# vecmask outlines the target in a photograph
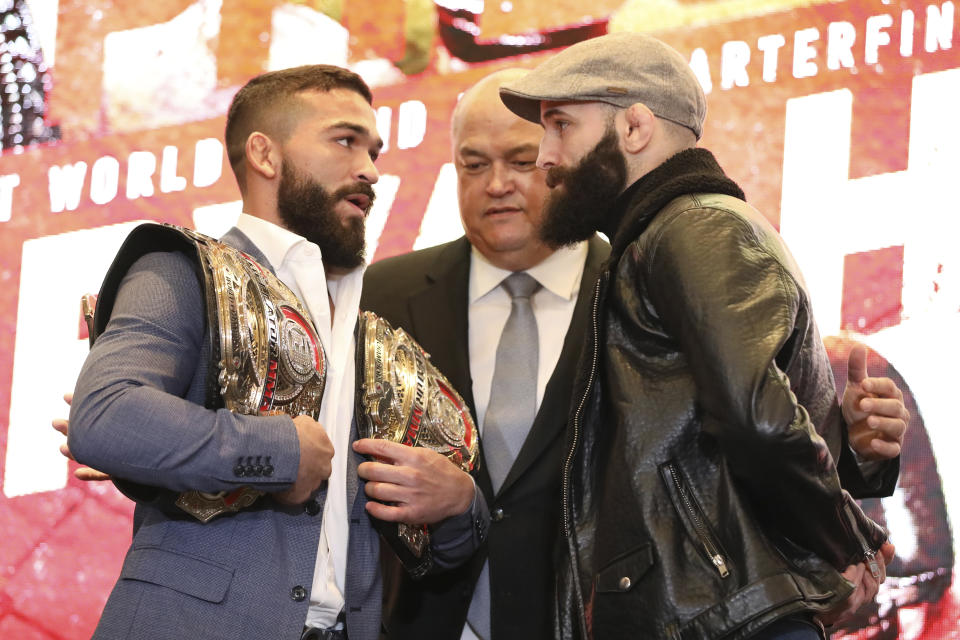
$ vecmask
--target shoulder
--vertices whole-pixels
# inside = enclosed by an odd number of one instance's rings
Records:
[[[147,318],[159,324],[180,323],[188,319],[191,324],[201,319],[204,306],[203,295],[196,263],[184,254],[177,251],[157,251],[144,254],[135,260],[121,280],[116,292],[116,301],[110,313],[111,317],[119,314]]]
[[[371,264],[366,271],[365,280],[375,280],[397,274],[395,272],[425,274],[435,267],[439,260],[448,259],[455,260],[459,258],[469,259],[469,250],[459,251],[465,243],[468,250],[469,246],[464,237],[460,239],[423,249],[417,250],[383,259]]]
[[[611,245],[599,236],[595,234],[588,240],[588,245],[587,262],[593,261],[598,263],[602,262],[608,258],[611,252]]]
[[[386,258],[370,265],[364,274],[364,300],[369,294],[388,295],[397,291],[408,294],[427,285],[428,278],[438,276],[454,267],[470,263],[470,246],[467,240],[463,237],[458,240],[392,257]]]
[[[776,231],[763,215],[743,200],[722,194],[692,194],[679,197],[667,204],[653,220],[647,230],[636,239],[636,243],[661,251],[670,251],[695,254],[702,258],[723,247],[744,249],[768,249],[781,246],[782,241]]]

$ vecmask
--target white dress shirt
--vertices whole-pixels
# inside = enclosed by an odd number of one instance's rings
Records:
[[[559,249],[539,264],[527,270],[542,286],[531,298],[531,305],[537,322],[539,342],[539,353],[536,406],[538,411],[546,385],[558,361],[577,300],[588,249],[587,242],[582,242],[571,247]],[[493,266],[475,247],[471,252],[468,298],[469,353],[473,395],[476,407],[478,424],[482,427],[489,402],[498,343],[511,309],[511,298],[499,283],[513,272]]]
[[[538,412],[548,382],[559,359],[576,304],[588,250],[587,242],[582,242],[571,247],[559,249],[539,264],[525,271],[543,285],[531,298],[531,305],[537,322],[539,349],[536,407]],[[474,401],[482,437],[485,414],[489,403],[498,344],[512,306],[511,298],[500,284],[511,272],[493,265],[474,247],[471,253],[471,260],[468,290],[468,332],[470,368]],[[464,623],[460,640],[480,640],[468,623]]]
[[[354,328],[357,322],[364,265],[340,277],[327,278],[318,246],[279,226],[246,214],[241,214],[236,226],[253,241],[274,268],[279,279],[303,301],[311,316],[327,358],[327,377],[319,419],[335,449],[322,519],[321,532],[306,624],[312,627],[323,628],[332,627],[344,605],[344,588],[349,536],[346,479],[347,460],[351,450],[349,441],[354,405],[355,381],[355,349]],[[330,299],[334,302],[334,314],[331,322]]]

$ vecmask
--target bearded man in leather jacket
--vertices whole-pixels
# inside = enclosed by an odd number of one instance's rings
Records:
[[[565,638],[819,638],[824,634],[821,624],[835,621],[874,595],[893,551],[884,530],[864,515],[847,490],[863,497],[890,490],[890,485],[851,458],[828,358],[816,327],[801,274],[779,235],[723,172],[710,152],[696,147],[705,120],[705,95],[685,60],[675,51],[647,35],[620,33],[572,45],[524,77],[501,87],[502,101],[517,114],[545,126],[538,161],[552,190],[542,229],[543,239],[557,246],[587,237],[599,229],[611,239],[612,253],[596,284],[592,317],[573,397],[562,491],[566,556],[558,565],[558,636]],[[876,452],[898,444],[871,435]]]

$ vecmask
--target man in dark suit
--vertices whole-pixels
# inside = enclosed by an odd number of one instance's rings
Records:
[[[532,296],[540,337],[537,413],[499,489],[494,489],[485,458],[476,477],[493,515],[487,547],[470,562],[454,570],[414,581],[392,567],[387,570],[390,612],[384,619],[390,637],[460,638],[462,630],[465,637],[538,638],[549,635],[553,581],[553,545],[558,532],[560,457],[568,400],[590,296],[580,283],[589,288],[610,248],[597,237],[573,249],[555,253],[537,240],[536,230],[547,189],[535,164],[541,129],[514,116],[499,102],[499,84],[524,72],[510,69],[486,78],[465,93],[453,114],[452,132],[461,216],[467,235],[453,242],[378,262],[367,269],[361,305],[411,333],[466,400],[482,426],[492,384],[494,354],[510,308],[510,298],[496,285],[512,272],[530,272],[543,286]],[[483,563],[488,562],[489,588],[486,606],[473,596],[479,579],[486,579]]]
[[[541,638],[553,636],[554,569],[553,560],[559,530],[562,445],[574,376],[592,296],[592,288],[610,246],[596,237],[569,250],[555,253],[539,241],[537,231],[548,190],[535,162],[543,130],[506,110],[498,96],[498,87],[525,74],[524,69],[498,71],[464,93],[452,117],[452,146],[458,181],[458,200],[465,236],[455,241],[378,262],[367,269],[361,304],[412,334],[468,402],[481,429],[483,460],[476,477],[491,510],[492,522],[486,545],[471,561],[455,570],[411,581],[391,558],[386,558],[384,624],[390,638],[486,639]],[[539,360],[536,372],[536,415],[528,424],[519,426],[521,446],[509,454],[513,461],[497,488],[491,478],[491,442],[484,419],[491,399],[498,341],[511,309],[511,298],[496,286],[514,272],[528,272],[543,285],[530,297],[539,332]],[[903,437],[902,397],[890,381],[866,378],[865,367],[859,366],[844,395],[845,414],[851,423],[865,424],[868,413],[859,409],[866,380],[876,395],[889,399],[870,406],[874,428],[899,443]],[[887,489],[892,490],[896,468],[884,475]],[[900,449],[884,448],[879,457],[894,458]],[[871,453],[871,439],[866,438],[860,453]],[[891,444],[876,438],[880,449]]]
[[[355,338],[363,266],[364,221],[378,176],[374,163],[381,147],[369,90],[359,76],[340,68],[318,65],[267,73],[250,81],[235,97],[227,117],[226,147],[243,196],[244,213],[222,241],[259,263],[254,270],[286,299],[297,298],[297,326],[312,325],[326,358],[326,386],[316,419],[308,415],[241,415],[206,401],[231,385],[205,309],[218,296],[196,259],[206,243],[168,228],[141,227],[121,251],[101,292],[99,314],[108,317],[80,374],[72,408],[69,447],[77,459],[127,483],[137,501],[132,544],[94,636],[99,639],[261,638],[373,640],[379,636],[381,600],[378,539],[365,512],[387,520],[434,523],[433,557],[443,567],[464,560],[480,543],[484,507],[472,479],[437,453],[384,441],[358,440],[354,412]],[[229,492],[249,485],[267,494],[249,508],[202,523],[179,511],[172,502],[180,491]],[[244,351],[244,337],[269,323],[255,302],[253,282],[247,284],[246,307],[234,333],[233,361]],[[307,330],[278,343],[280,366],[322,368],[302,345],[316,343]],[[387,493],[399,506],[367,501]],[[362,462],[361,454],[375,454],[381,462]],[[279,383],[277,395],[292,388]],[[282,334],[297,331],[283,324]]]

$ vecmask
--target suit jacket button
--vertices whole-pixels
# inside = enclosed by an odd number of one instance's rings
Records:
[[[619,581],[618,586],[621,591],[625,591],[629,590],[632,585],[630,578],[624,575]]]
[[[305,505],[304,510],[308,515],[312,516],[316,516],[320,511],[320,506],[316,500],[309,500]]]
[[[491,515],[491,520],[494,522],[499,522],[503,520],[505,516],[503,509],[498,507],[498,508],[494,509]]]
[[[238,464],[233,468],[233,472],[236,477],[243,477],[245,473],[245,468],[243,464]]]
[[[296,586],[291,589],[291,599],[297,602],[301,602],[306,599],[307,592],[305,588],[299,585]]]

